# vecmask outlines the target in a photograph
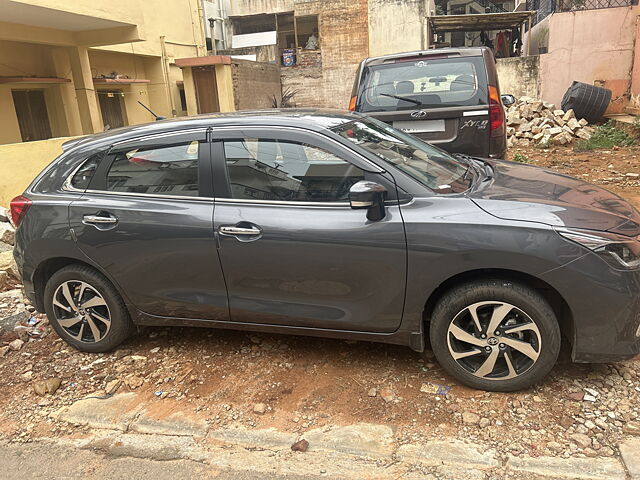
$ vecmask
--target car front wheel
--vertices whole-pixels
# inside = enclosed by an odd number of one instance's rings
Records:
[[[463,284],[445,293],[434,309],[430,325],[430,339],[434,354],[444,369],[459,381],[473,388],[494,391],[512,391],[526,388],[542,379],[554,366],[560,350],[560,332],[556,316],[546,300],[535,290],[524,285],[506,280],[487,280]]]
[[[114,287],[103,275],[88,267],[81,265],[70,265],[54,273],[45,286],[45,307],[50,323],[59,336],[78,350],[89,352],[103,352],[111,350],[125,340],[133,330],[132,322],[122,299]]]

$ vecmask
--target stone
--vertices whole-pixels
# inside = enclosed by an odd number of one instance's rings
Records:
[[[462,413],[462,419],[464,424],[473,425],[475,425],[479,423],[480,419],[480,417],[476,414],[472,412],[466,411]]]
[[[566,111],[562,117],[562,119],[566,122],[570,121],[571,120],[575,120],[575,114],[573,109],[570,109]]]
[[[267,406],[263,403],[256,403],[253,408],[253,412],[261,415],[265,413],[267,409]]]
[[[114,379],[106,384],[105,389],[105,390],[106,395],[112,395],[119,389],[122,384],[122,381],[118,379]]]
[[[573,133],[578,137],[582,139],[588,140],[591,138],[592,134],[584,129],[585,128],[582,128]]]
[[[18,351],[23,347],[24,343],[25,342],[20,339],[16,339],[14,340],[8,344],[9,348],[14,351]]]
[[[381,398],[387,403],[389,403],[395,400],[395,394],[392,390],[388,389],[383,389],[379,391]]]
[[[638,173],[626,173],[625,176],[629,178],[639,178],[640,176],[640,174]]]
[[[311,446],[311,451],[331,451],[348,454],[377,457],[391,455],[395,447],[393,431],[390,427],[383,425],[360,423],[341,427],[335,426],[318,428],[308,431],[305,435]]]
[[[127,431],[130,422],[138,416],[141,408],[138,396],[134,392],[118,394],[106,399],[88,398],[79,400],[58,414],[59,420],[73,424],[85,425],[94,428]]]
[[[560,127],[552,127],[554,128],[550,128],[545,132],[549,135],[553,136],[562,133],[562,128]]]
[[[35,393],[40,396],[44,396],[47,392],[47,390],[46,385],[44,381],[37,381],[39,382],[34,382],[32,386]]]
[[[568,394],[568,398],[575,401],[582,401],[584,397],[584,393],[582,392],[573,392]]]
[[[0,357],[3,357],[10,351],[10,347],[8,346],[3,346],[5,347],[0,347]]]
[[[587,120],[583,118],[584,119],[580,119],[578,122],[581,127],[584,127],[588,125],[588,121]]]
[[[567,123],[566,126],[570,128],[573,132],[574,131],[580,128],[581,126],[579,122],[575,118],[571,118]]]
[[[0,241],[13,246],[15,243],[15,229],[8,223],[0,223]]]
[[[552,112],[553,116],[562,118],[565,114],[565,112],[561,109],[557,109]]]
[[[525,472],[526,476],[521,478],[531,478],[531,474],[555,480],[565,479],[604,480],[624,480],[626,477],[624,469],[616,459],[608,458],[582,458],[572,457],[568,458],[546,457],[521,457],[509,456],[507,462],[507,472]],[[511,478],[511,474],[504,477]]]
[[[372,388],[368,390],[367,395],[370,397],[376,397],[377,393],[377,392],[376,388]]]
[[[125,378],[125,383],[131,388],[133,389],[141,387],[144,383],[144,379],[143,378],[139,376],[134,375],[129,377]]]
[[[488,427],[491,423],[491,421],[487,418],[481,418],[479,422],[479,426],[482,428],[484,428]]]
[[[129,431],[133,431],[139,433],[159,435],[184,436],[195,436],[204,437],[207,433],[208,425],[205,419],[194,419],[187,416],[181,412],[175,412],[165,418],[158,418],[147,412],[142,412],[129,426]]]
[[[582,448],[586,448],[590,446],[591,444],[591,439],[585,434],[577,433],[575,433],[569,436],[569,437],[578,447]]]
[[[60,388],[62,381],[60,378],[56,377],[52,377],[44,381],[44,383],[47,393],[51,394],[52,395]]]
[[[562,444],[559,443],[554,441],[551,441],[547,443],[546,447],[550,450],[554,452],[559,452],[563,451],[564,448],[563,448]]]
[[[628,435],[640,435],[640,422],[638,421],[632,421],[627,423],[626,423],[623,428],[623,433],[627,434]]]
[[[302,440],[297,441],[291,445],[291,449],[292,451],[301,452],[306,452],[309,446],[309,442],[304,439],[300,439]]]
[[[640,480],[640,439],[636,438],[632,438],[627,440],[626,440],[619,445],[619,448],[623,463],[624,463],[630,475],[631,480]]]
[[[500,463],[494,450],[485,450],[480,446],[472,443],[468,443],[457,440],[436,440],[421,444],[406,444],[399,447],[396,455],[401,461],[411,463],[418,463],[425,466],[454,465],[483,470],[498,467]]]

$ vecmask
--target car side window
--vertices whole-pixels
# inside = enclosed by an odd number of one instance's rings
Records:
[[[336,202],[347,201],[349,190],[354,183],[364,179],[364,171],[327,150],[304,143],[266,138],[242,138],[223,141],[232,199],[317,202]]]
[[[96,154],[88,158],[84,163],[76,172],[71,179],[70,182],[71,187],[81,190],[86,190],[88,187],[97,169],[103,154]]]
[[[119,192],[139,193],[186,196],[198,196],[198,164],[199,142],[195,140],[187,142],[157,147],[135,148],[125,151],[117,152],[107,174],[107,190]]]

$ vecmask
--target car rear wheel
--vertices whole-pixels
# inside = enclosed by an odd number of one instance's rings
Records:
[[[494,391],[512,391],[526,388],[542,379],[554,366],[560,350],[560,332],[556,316],[546,300],[535,290],[521,284],[503,280],[487,280],[464,284],[447,292],[435,306],[430,325],[430,339],[435,356],[445,370],[461,382],[473,388]]]
[[[103,275],[88,267],[80,265],[72,265],[61,269],[51,276],[45,287],[45,300],[46,312],[52,326],[61,338],[78,350],[89,352],[104,352],[112,349],[124,341],[133,332],[133,326],[126,308],[122,299],[114,287]]]

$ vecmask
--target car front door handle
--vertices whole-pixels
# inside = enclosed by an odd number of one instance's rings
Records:
[[[221,234],[233,236],[256,236],[261,234],[261,229],[254,227],[247,228],[234,226],[222,226],[218,228]]]
[[[117,218],[109,216],[91,215],[83,215],[83,223],[88,224],[113,224],[117,223]]]

